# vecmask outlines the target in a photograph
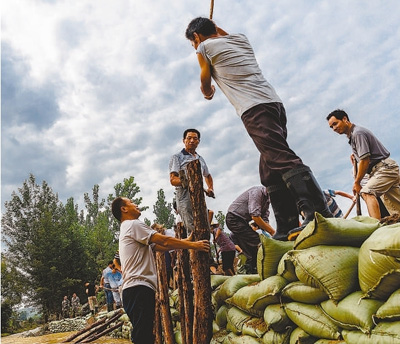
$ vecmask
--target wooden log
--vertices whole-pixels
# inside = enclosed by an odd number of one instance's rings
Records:
[[[103,323],[107,320],[106,318],[102,318],[94,323],[87,326],[83,329],[74,334],[71,335],[64,340],[63,343],[69,342],[78,337],[84,333],[99,325]]]
[[[162,328],[161,319],[160,308],[160,304],[158,300],[159,296],[158,297],[159,293],[157,289],[155,297],[155,315],[153,328],[154,342],[156,344],[163,344]]]
[[[75,344],[80,343],[85,339],[88,338],[96,333],[102,332],[109,324],[117,320],[122,315],[123,311],[124,310],[120,309],[110,318],[104,322],[105,323],[100,325],[96,327],[95,327],[89,332],[85,335],[76,341]]]
[[[177,250],[177,266],[178,292],[180,303],[179,307],[181,330],[182,344],[193,344],[193,330],[193,286],[191,280],[189,254],[188,250]],[[182,239],[187,238],[187,231],[181,222],[177,224],[177,232],[178,238]]]
[[[92,336],[93,337],[88,338],[84,341],[81,342],[83,343],[88,343],[93,341],[105,335],[122,326],[124,322],[122,320],[115,325],[99,333]]]
[[[211,253],[207,252],[191,251],[191,261],[193,281],[194,297],[193,335],[193,344],[208,344],[212,337],[212,326],[213,316],[211,300],[211,290],[210,263]],[[193,236],[194,240],[210,240],[210,229],[208,219],[208,213],[205,201],[203,183],[203,177],[201,171],[200,160],[194,160],[187,165],[187,170],[188,186],[192,207],[194,223],[194,231]]]
[[[156,252],[157,277],[158,281],[158,300],[160,307],[161,322],[163,331],[164,343],[167,344],[175,344],[174,336],[173,327],[170,309],[169,302],[168,284],[166,267],[165,254],[164,252]]]

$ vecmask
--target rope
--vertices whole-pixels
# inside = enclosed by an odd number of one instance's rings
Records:
[[[210,7],[210,12],[209,19],[211,19],[212,21],[213,16],[214,4],[214,0],[211,0]]]

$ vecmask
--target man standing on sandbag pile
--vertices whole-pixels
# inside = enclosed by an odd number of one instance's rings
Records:
[[[290,147],[287,141],[286,112],[281,100],[274,89],[263,76],[255,57],[254,52],[246,36],[242,34],[229,34],[215,25],[213,21],[207,18],[198,17],[192,20],[189,24],[186,31],[186,38],[190,40],[196,51],[200,67],[201,90],[205,99],[212,100],[216,88],[211,84],[212,78],[235,108],[245,127],[260,153],[260,161],[259,168],[261,183],[266,186],[269,194],[277,225],[276,239],[285,240],[293,240],[305,226],[309,222],[313,220],[315,212],[319,212],[323,217],[332,217],[323,194],[310,168],[304,165],[302,161]],[[305,219],[301,227],[299,227],[299,212],[304,213]]]
[[[262,229],[268,232],[271,236],[275,234],[275,231],[269,223],[269,204],[270,206],[269,196],[264,186],[254,186],[244,192],[238,197],[233,202],[229,207],[226,217],[226,225],[233,234],[234,244],[239,245],[247,259],[246,261],[245,268],[247,274],[257,273],[257,253],[260,242],[259,234],[254,231],[250,226],[249,222],[252,220]]]
[[[123,307],[131,322],[132,326],[131,338],[133,343],[138,344],[154,344],[153,328],[155,312],[155,293],[157,289],[157,273],[155,259],[153,251],[160,251],[164,252],[173,249],[192,249],[200,251],[209,252],[210,248],[210,244],[208,240],[204,240],[193,242],[188,238],[183,240],[168,236],[162,235],[139,220],[141,212],[137,205],[127,198],[123,197],[117,197],[112,203],[112,212],[114,217],[120,222],[119,253],[123,277],[122,292]]]
[[[192,161],[199,159],[203,176],[207,185],[206,195],[210,197],[214,197],[213,183],[213,179],[209,171],[205,161],[196,151],[197,148],[200,142],[200,132],[195,129],[186,129],[183,134],[183,142],[185,147],[178,153],[172,156],[169,163],[170,181],[171,185],[175,186],[176,194],[177,211],[181,218],[185,227],[189,234],[193,232],[194,228],[192,208],[186,177],[186,165]]]
[[[369,216],[377,219],[381,219],[381,213],[377,197],[381,197],[384,204],[390,215],[400,214],[400,183],[399,166],[393,159],[389,158],[390,153],[371,131],[367,129],[351,123],[347,114],[345,111],[338,109],[330,113],[326,118],[330,127],[340,135],[344,134],[348,137],[357,165],[357,172],[352,189],[354,194],[360,194],[366,203]],[[361,181],[366,176],[368,177],[365,185],[361,186]]]

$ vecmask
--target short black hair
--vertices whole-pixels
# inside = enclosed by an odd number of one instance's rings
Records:
[[[188,40],[193,41],[194,39],[194,33],[201,34],[205,36],[209,36],[217,33],[217,28],[215,23],[211,20],[207,18],[203,17],[197,17],[190,22],[186,30],[185,35]]]
[[[349,122],[350,121],[349,118],[348,114],[343,110],[339,109],[336,109],[329,114],[326,119],[326,120],[330,121],[328,120],[332,117],[338,118],[337,119],[342,121],[345,116]]]
[[[121,221],[122,214],[121,209],[121,207],[125,205],[125,201],[122,197],[118,197],[114,199],[112,203],[112,213],[115,218],[119,221]]]
[[[186,129],[183,134],[183,138],[184,140],[189,132],[193,132],[197,134],[198,136],[199,141],[200,139],[200,132],[196,129]]]

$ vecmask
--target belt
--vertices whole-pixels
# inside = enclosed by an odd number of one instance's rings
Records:
[[[367,173],[370,174],[385,163],[388,159],[389,158],[384,158],[386,159],[383,159],[379,161],[377,161],[370,165],[368,169]]]

